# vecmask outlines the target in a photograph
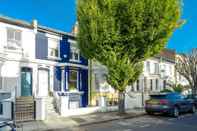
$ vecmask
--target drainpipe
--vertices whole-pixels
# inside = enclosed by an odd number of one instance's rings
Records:
[[[88,105],[91,106],[92,104],[91,100],[92,102],[92,60],[90,60],[92,59],[88,60]]]

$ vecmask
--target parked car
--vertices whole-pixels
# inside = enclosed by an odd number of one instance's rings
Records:
[[[192,99],[193,100],[197,110],[197,95],[194,95],[190,94],[185,97],[188,99]]]
[[[192,99],[188,99],[184,96],[180,94],[176,93],[162,93],[160,94],[150,95],[150,100],[147,100],[145,105],[145,109],[148,114],[159,113],[164,113],[169,114],[175,117],[178,117],[181,112],[190,112],[195,113],[196,111],[196,106],[194,105],[194,101]]]

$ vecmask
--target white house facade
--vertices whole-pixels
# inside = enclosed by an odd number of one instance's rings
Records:
[[[143,107],[144,101],[148,98],[149,94],[154,93],[160,92],[162,90],[169,87],[173,84],[175,84],[176,77],[175,76],[175,51],[167,49],[163,51],[158,55],[145,61],[144,62],[144,67],[143,72],[140,76],[139,78],[134,84],[127,87],[125,104],[126,108]],[[107,82],[106,80],[107,68],[97,62],[93,62],[93,82],[92,87],[95,87],[94,91],[101,96],[114,97],[116,97],[111,99],[117,100],[118,95],[117,94],[118,92],[113,89]],[[99,103],[99,96],[98,98],[94,98],[94,100],[93,104],[95,104]],[[108,94],[109,96],[105,95]]]
[[[39,25],[35,19],[32,23],[21,21],[6,17],[0,17],[0,117],[4,118],[15,119],[19,121],[28,120],[42,120],[51,115],[67,115],[67,112],[75,109],[87,107],[88,103],[88,60],[81,56],[80,51],[76,42],[74,34],[67,33]],[[25,109],[25,111],[21,109]]]

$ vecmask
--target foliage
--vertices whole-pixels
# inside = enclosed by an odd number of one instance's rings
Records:
[[[172,90],[168,89],[164,89],[160,92],[163,93],[167,93],[174,92]]]
[[[197,49],[193,49],[190,53],[186,54],[180,54],[177,58],[176,69],[180,75],[187,79],[187,81],[188,81],[191,88],[192,88],[192,92],[193,94],[197,94]]]
[[[182,93],[184,88],[182,85],[178,84],[179,85],[175,85],[173,88],[173,91],[178,93]]]
[[[77,8],[79,29],[78,37],[78,41],[79,45],[81,51],[84,56],[90,59],[95,59],[108,68],[108,77],[107,79],[110,84],[121,93],[124,93],[125,89],[128,84],[131,84],[137,80],[143,68],[142,64],[144,60],[157,54],[164,48],[166,43],[172,34],[175,29],[180,25],[181,1],[179,0],[78,0],[78,4]]]
[[[184,88],[182,85],[178,84],[179,85],[173,85],[171,89],[164,89],[160,92],[162,93],[173,92],[182,93]]]

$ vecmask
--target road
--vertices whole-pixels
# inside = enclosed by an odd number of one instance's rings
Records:
[[[71,129],[71,131],[197,131],[197,114],[193,115],[194,114],[184,114],[186,115],[182,115],[178,118],[174,118],[163,116],[145,116],[131,119],[127,119],[114,121],[98,124],[96,124],[85,126],[80,127],[77,129]],[[62,131],[66,131],[69,129],[64,129],[66,130],[60,130]]]

